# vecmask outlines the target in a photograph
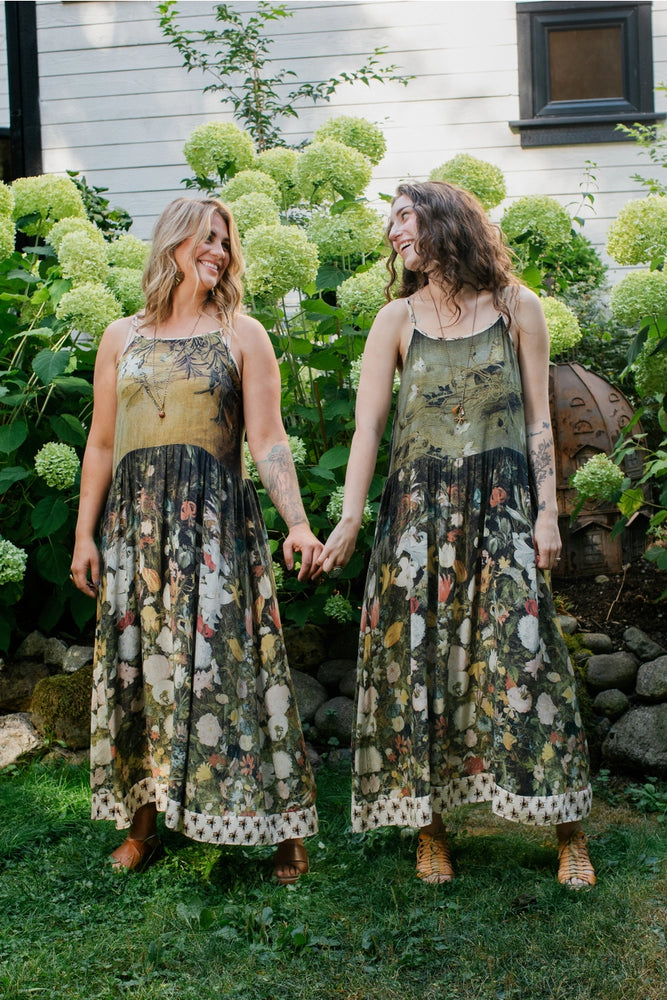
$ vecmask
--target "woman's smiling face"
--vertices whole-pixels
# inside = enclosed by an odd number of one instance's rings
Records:
[[[199,244],[195,245],[195,236],[190,237],[182,242],[174,251],[174,260],[186,279],[190,273],[196,275],[199,284],[209,291],[216,287],[230,260],[230,242],[227,224],[218,212],[214,212],[211,219],[209,233]]]
[[[390,225],[388,235],[389,240],[395,252],[401,256],[407,269],[413,271],[420,270],[423,266],[418,253],[418,221],[413,202],[408,195],[400,194],[393,203],[390,218]]]

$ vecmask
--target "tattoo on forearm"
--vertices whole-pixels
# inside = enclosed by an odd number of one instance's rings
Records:
[[[530,464],[537,498],[538,510],[545,510],[550,503],[554,501],[553,492],[555,479],[553,438],[551,434],[545,437],[545,433],[549,428],[549,424],[545,423],[541,429],[528,433],[528,447]]]
[[[290,450],[286,445],[276,444],[270,451],[264,459],[256,460],[256,466],[261,479],[276,509],[289,528],[307,521],[300,494],[292,457]]]

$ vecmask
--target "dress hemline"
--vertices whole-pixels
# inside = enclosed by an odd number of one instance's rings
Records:
[[[445,814],[456,806],[490,801],[493,813],[507,820],[532,825],[553,825],[580,821],[590,813],[592,801],[591,785],[578,790],[569,790],[559,795],[543,796],[527,796],[511,792],[496,784],[491,774],[481,773],[457,780],[445,787],[433,789],[429,796],[382,797],[372,802],[352,798],[352,828],[354,832],[364,832],[384,826],[403,826],[417,829],[431,824],[434,813]]]
[[[165,814],[165,828],[179,832],[198,842],[237,846],[276,845],[284,840],[311,836],[318,832],[318,819],[315,805],[279,813],[225,813],[215,815],[195,812],[184,808],[177,802],[169,798],[167,786],[151,779],[144,779],[133,786],[123,800],[117,800],[111,790],[98,790],[93,792],[91,814],[93,820],[113,821],[118,830],[129,829],[133,815],[141,806],[153,802],[158,812]]]

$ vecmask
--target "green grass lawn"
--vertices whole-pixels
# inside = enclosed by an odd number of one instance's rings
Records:
[[[623,805],[597,800],[587,827],[599,881],[593,891],[574,893],[557,884],[555,836],[495,820],[486,807],[459,809],[452,818],[454,859],[459,877],[450,886],[424,886],[414,877],[415,833],[388,830],[361,837],[349,830],[349,777],[346,769],[323,768],[318,777],[321,833],[309,842],[312,872],[295,887],[278,887],[271,882],[270,849],[215,848],[166,833],[167,857],[142,875],[113,874],[105,865],[107,855],[123,837],[109,824],[90,822],[87,768],[54,760],[0,773],[0,996],[18,1000],[112,1000],[210,1000],[223,996],[245,1000],[540,1000],[661,1000],[667,996],[665,939],[667,912],[665,824]]]

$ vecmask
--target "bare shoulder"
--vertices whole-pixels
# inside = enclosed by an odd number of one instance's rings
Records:
[[[126,344],[134,317],[123,317],[114,321],[107,327],[102,336],[98,351],[98,359],[109,362],[114,363],[118,360]]]
[[[508,295],[507,300],[512,317],[520,331],[525,333],[536,332],[541,332],[546,329],[546,323],[540,299],[532,290],[523,285],[517,285],[512,287]]]
[[[239,313],[234,319],[233,326],[233,335],[237,342],[242,354],[261,345],[269,344],[269,338],[266,330],[260,322],[248,315]]]
[[[232,350],[239,364],[240,370],[244,373],[248,362],[258,363],[262,365],[272,367],[275,363],[275,355],[271,341],[267,332],[263,325],[251,316],[239,313],[235,316],[232,328]]]

